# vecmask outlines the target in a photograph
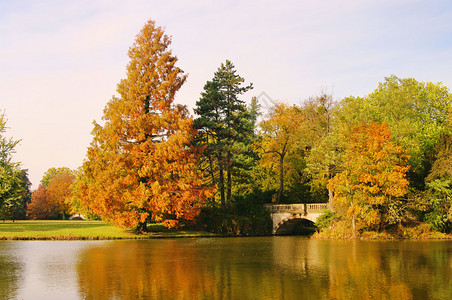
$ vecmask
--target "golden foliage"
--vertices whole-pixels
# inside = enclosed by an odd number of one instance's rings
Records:
[[[93,132],[94,138],[89,148],[80,179],[77,183],[78,197],[83,205],[92,213],[100,216],[105,220],[123,227],[134,227],[152,220],[175,227],[180,219],[193,220],[205,199],[211,195],[210,189],[204,188],[197,169],[197,162],[201,152],[190,144],[196,132],[192,126],[192,121],[185,106],[173,104],[175,94],[187,78],[176,65],[177,59],[168,48],[172,40],[153,21],[149,21],[138,35],[134,44],[129,51],[130,62],[127,69],[127,78],[120,81],[117,91],[121,97],[113,97],[104,110],[104,126],[96,124]]]
[[[278,182],[279,191],[275,202],[280,202],[285,184],[286,176],[298,173],[295,163],[299,161],[306,143],[305,139],[308,133],[306,118],[298,107],[294,106],[290,106],[282,102],[277,102],[271,109],[268,118],[260,123],[260,131],[259,133],[260,139],[256,145],[260,158],[259,164],[263,176],[262,183],[266,188],[270,188],[276,182]],[[293,163],[288,162],[294,156]]]
[[[46,197],[49,205],[52,211],[59,214],[66,215],[70,214],[71,210],[70,204],[66,201],[72,196],[71,186],[74,181],[75,177],[74,175],[66,173],[58,173],[50,180],[49,185],[46,190]]]
[[[361,123],[359,125],[353,126],[341,134],[342,146],[345,152],[345,158],[342,164],[342,171],[329,181],[328,185],[334,192],[334,204],[345,209],[347,218],[352,220],[354,228],[356,219],[362,228],[378,228],[384,223],[395,222],[398,216],[389,215],[393,206],[397,204],[397,199],[407,193],[409,182],[405,177],[409,169],[407,162],[409,157],[402,147],[392,144],[390,132],[386,123],[375,123],[368,125]]]

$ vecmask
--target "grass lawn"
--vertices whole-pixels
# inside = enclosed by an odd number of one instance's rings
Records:
[[[90,240],[105,239],[144,239],[153,238],[176,237],[191,237],[212,236],[212,234],[206,232],[198,231],[168,230],[159,225],[151,225],[151,232],[144,234],[137,234],[130,230],[121,229],[111,225],[106,224],[101,221],[77,221],[61,220],[59,221],[8,221],[4,222],[0,221],[0,240],[75,240],[86,239]]]

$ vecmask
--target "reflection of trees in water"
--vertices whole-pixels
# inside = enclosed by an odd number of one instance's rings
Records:
[[[281,298],[296,299],[303,293],[303,280],[309,285],[318,279],[307,279],[291,272],[286,272],[272,262],[272,238],[254,238],[252,239],[220,239],[133,241],[121,241],[90,248],[81,254],[77,268],[81,297],[88,299],[105,299],[109,298],[134,299],[144,298],[155,299],[279,299]]]
[[[90,248],[81,255],[77,268],[81,297],[88,299],[111,299],[115,298],[122,299],[175,299],[179,297],[197,299],[204,295],[214,294],[215,288],[213,279],[204,272],[197,259],[196,248],[182,247],[178,241],[164,241],[123,241],[105,244],[103,246]]]
[[[431,293],[430,298],[437,299],[452,299],[452,246],[450,246],[446,251],[443,246],[445,242],[433,242],[429,244],[430,255],[428,255],[428,264],[434,267],[434,276],[432,276]],[[452,245],[452,244],[449,240],[449,244]]]
[[[282,270],[302,275],[301,286],[304,295],[319,299],[451,299],[452,291],[452,250],[451,243],[430,241],[424,242],[377,242],[297,239],[290,237],[276,237],[273,247],[273,261]]]
[[[450,256],[452,248],[447,248],[448,243],[436,244],[432,242],[367,242],[353,241],[349,242],[331,241],[329,258],[330,280],[329,292],[332,299],[414,299],[450,299],[452,292],[452,261]]]
[[[396,255],[391,256],[391,270],[398,270],[397,276],[414,288],[416,293],[415,296],[420,299],[452,299],[452,242],[448,241],[406,241],[390,245],[392,250]]]
[[[328,261],[325,260],[329,250],[326,241],[312,240],[301,237],[273,237],[272,263],[276,266],[275,272],[279,273],[282,279],[280,289],[284,291],[286,297],[290,297],[310,299],[329,299],[328,294]],[[287,286],[287,282],[292,282],[293,278],[298,278],[297,282],[292,283],[292,286]],[[293,288],[293,291],[288,290]]]
[[[407,284],[398,276],[400,270],[392,270],[388,267],[391,262],[383,259],[384,255],[386,249],[380,249],[381,244],[377,242],[371,243],[367,243],[352,241],[341,245],[341,242],[331,246],[330,258],[329,295],[333,299],[412,299],[411,291]]]
[[[77,268],[80,294],[85,299],[138,299],[142,298],[157,299],[308,299],[399,299],[428,298],[448,299],[443,295],[450,295],[452,271],[451,254],[444,245],[436,247],[434,243],[425,243],[426,248],[420,250],[418,245],[412,245],[405,249],[403,244],[395,242],[323,241],[290,237],[260,238],[196,239],[137,241],[122,241],[107,243],[88,249],[80,255]]]
[[[0,242],[0,299],[13,299],[17,297],[17,293],[19,288],[19,281],[21,276],[22,270],[22,265],[14,255],[14,248],[12,243],[8,242]]]

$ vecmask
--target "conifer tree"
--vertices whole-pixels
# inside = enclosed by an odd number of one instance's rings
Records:
[[[215,73],[213,79],[205,84],[201,97],[196,104],[195,113],[199,116],[195,120],[195,126],[198,130],[197,140],[199,145],[205,146],[205,159],[204,164],[210,178],[210,182],[218,186],[220,201],[223,207],[231,199],[233,184],[233,175],[240,177],[241,172],[250,165],[249,157],[253,156],[250,146],[254,133],[254,129],[257,113],[254,108],[248,109],[245,102],[238,97],[252,88],[252,84],[243,87],[244,78],[238,75],[231,61],[226,60]]]

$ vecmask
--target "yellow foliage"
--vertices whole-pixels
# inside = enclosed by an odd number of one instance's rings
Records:
[[[392,143],[390,132],[386,123],[375,123],[367,125],[362,123],[349,129],[341,134],[342,146],[345,152],[345,159],[342,165],[342,171],[329,181],[328,187],[334,191],[334,200],[337,205],[349,207],[347,216],[355,225],[355,221],[359,221],[362,228],[378,228],[384,223],[385,211],[389,206],[394,204],[397,199],[407,193],[409,182],[405,177],[409,169],[407,162],[409,157],[401,147]]]

